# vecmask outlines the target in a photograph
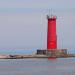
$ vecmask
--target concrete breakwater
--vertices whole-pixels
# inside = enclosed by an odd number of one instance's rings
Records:
[[[48,56],[46,55],[35,55],[37,54],[33,55],[2,55],[1,53],[0,58],[1,59],[17,59],[30,58],[48,58]]]
[[[0,54],[0,59],[19,59],[32,58],[46,58],[53,57],[58,58],[64,58],[75,57],[75,54],[67,54],[66,56],[62,56],[62,57],[61,56],[57,57],[58,56],[53,56],[41,55],[33,54],[35,55],[31,54],[33,55],[4,55]]]

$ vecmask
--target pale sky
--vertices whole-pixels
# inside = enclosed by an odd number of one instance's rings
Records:
[[[58,43],[58,48],[64,48],[73,49],[74,51],[75,47],[75,0],[0,0],[0,49],[14,49],[12,50],[17,49],[46,49],[46,44],[47,34],[46,30],[47,32],[47,21],[46,16],[49,12],[47,11],[50,9],[52,9],[52,13],[57,16],[57,27]]]

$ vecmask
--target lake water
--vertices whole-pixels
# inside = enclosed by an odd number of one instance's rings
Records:
[[[0,75],[75,75],[75,58],[62,58],[60,59],[53,60],[43,59],[0,59]]]

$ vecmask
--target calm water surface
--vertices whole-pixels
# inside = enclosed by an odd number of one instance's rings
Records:
[[[60,59],[53,60],[43,59],[0,59],[0,75],[75,75],[75,58],[65,58],[67,59],[62,58]]]

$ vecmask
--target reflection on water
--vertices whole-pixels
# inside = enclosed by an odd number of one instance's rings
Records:
[[[55,58],[51,57],[49,57],[48,60],[55,61],[58,59],[54,57]]]
[[[74,67],[75,63],[75,58],[64,58],[66,59],[62,58],[60,59],[51,60],[45,59],[9,59],[3,60],[5,59],[0,59],[0,75],[75,75],[75,65]]]

